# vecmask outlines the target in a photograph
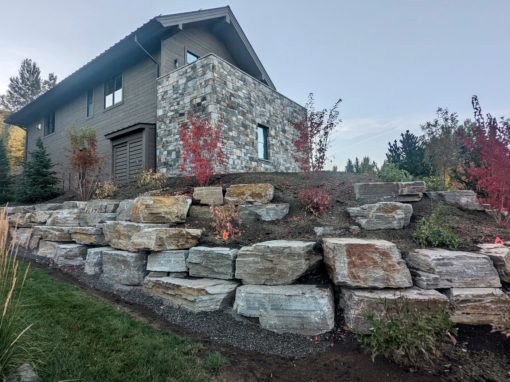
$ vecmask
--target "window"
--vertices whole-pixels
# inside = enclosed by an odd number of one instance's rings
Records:
[[[87,91],[87,98],[86,115],[87,117],[91,117],[92,116],[94,112],[93,97],[93,89],[91,89]]]
[[[52,113],[46,116],[44,120],[44,135],[48,135],[54,133],[55,131],[55,114],[53,111]]]
[[[122,75],[118,75],[110,79],[105,82],[105,109],[110,107],[123,101],[123,84]]]
[[[261,159],[265,160],[269,160],[268,138],[268,128],[264,126],[259,125],[258,128],[258,158]]]
[[[186,62],[189,64],[195,62],[197,59],[198,61],[199,56],[189,51],[187,51],[186,54]]]

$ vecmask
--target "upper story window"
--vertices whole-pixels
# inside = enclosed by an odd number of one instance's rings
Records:
[[[269,130],[266,126],[258,125],[258,158],[261,159],[265,160],[269,160],[269,149],[268,134]]]
[[[45,117],[44,122],[44,134],[45,136],[51,134],[55,132],[55,112],[53,112],[51,113]]]
[[[93,97],[94,93],[93,94],[93,89],[91,89],[87,91],[87,101],[86,112],[86,116],[89,117],[93,116],[94,112],[94,101]]]
[[[123,82],[122,75],[118,75],[110,79],[105,82],[105,109],[110,107],[123,101]]]
[[[199,56],[189,51],[187,51],[186,54],[186,60],[187,64],[193,63],[199,59]]]

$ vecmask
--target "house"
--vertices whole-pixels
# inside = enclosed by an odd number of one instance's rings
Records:
[[[142,170],[154,168],[169,175],[178,174],[180,149],[178,129],[191,109],[200,110],[202,116],[214,122],[221,121],[227,163],[225,172],[272,171],[298,171],[292,155],[296,133],[289,122],[300,120],[305,114],[304,108],[278,92],[229,7],[155,17],[70,75],[31,103],[7,118],[6,122],[27,129],[27,152],[33,151],[38,137],[42,138],[55,163],[63,182],[70,182],[67,148],[68,142],[67,132],[69,128],[93,127],[96,131],[98,152],[107,160],[103,175],[114,178],[120,184],[133,180]]]

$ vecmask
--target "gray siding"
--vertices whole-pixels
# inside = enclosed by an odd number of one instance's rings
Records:
[[[174,60],[178,60],[179,66],[186,65],[185,57],[186,49],[201,57],[211,53],[213,53],[233,64],[237,65],[225,45],[213,34],[206,27],[195,27],[193,28],[186,28],[174,35],[162,41],[161,46],[161,75],[164,75],[174,70]]]

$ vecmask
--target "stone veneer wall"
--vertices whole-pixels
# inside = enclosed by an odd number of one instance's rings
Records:
[[[304,108],[215,55],[210,54],[159,79],[157,89],[157,165],[159,170],[169,175],[179,173],[180,144],[178,134],[178,126],[186,120],[186,113],[194,108],[200,112],[202,116],[214,122],[222,121],[225,152],[227,159],[227,167],[224,172],[274,171],[291,172],[299,170],[292,156],[294,149],[293,143],[297,135],[290,122],[300,120],[305,114]],[[267,126],[269,130],[269,161],[258,160],[257,141],[257,124]]]

